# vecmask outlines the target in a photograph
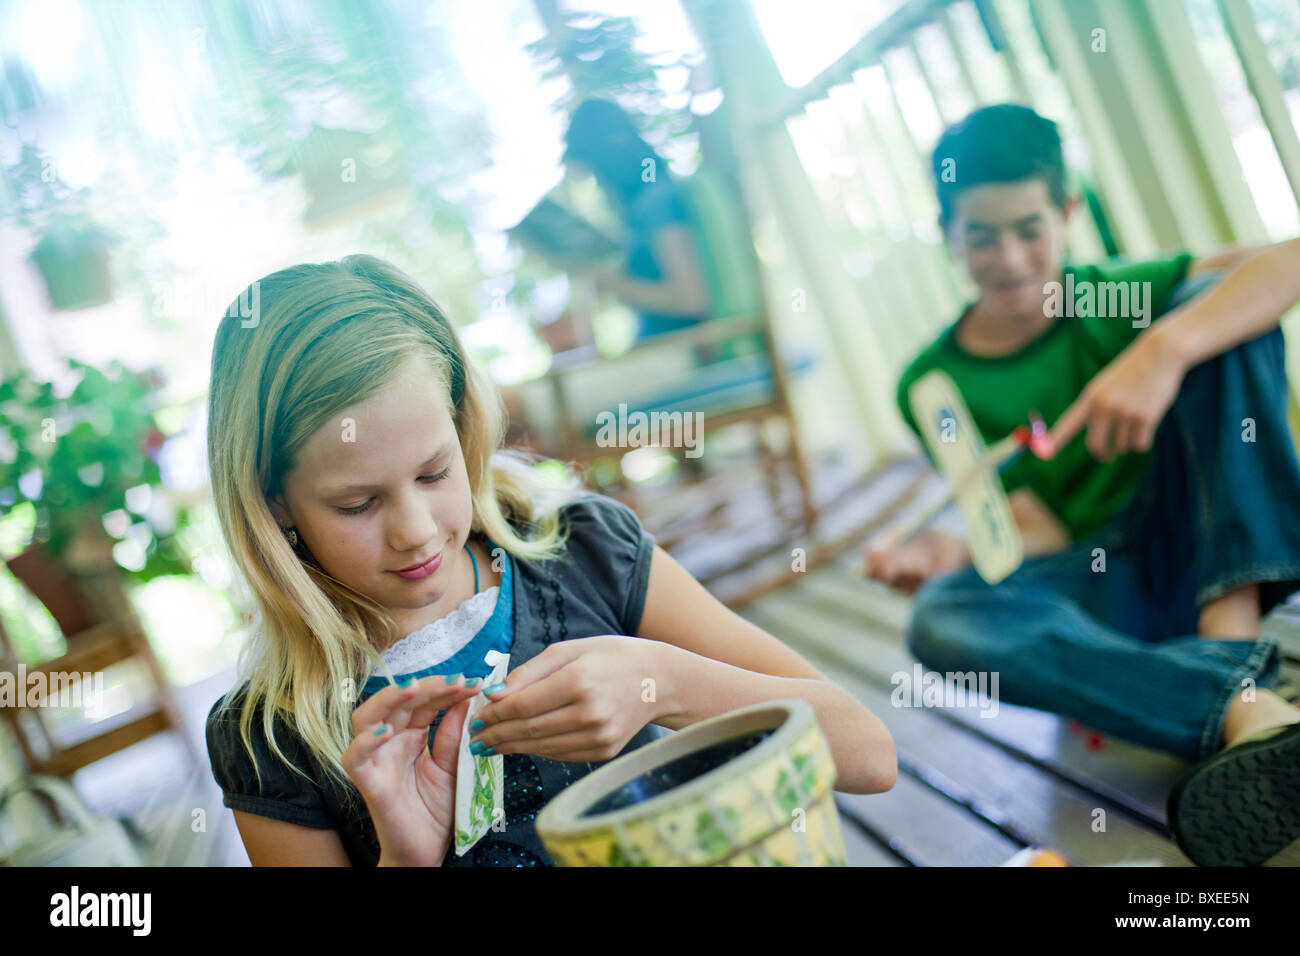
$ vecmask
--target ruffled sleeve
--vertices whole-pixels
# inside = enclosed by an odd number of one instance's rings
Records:
[[[255,751],[250,756],[239,733],[240,712],[237,706],[219,713],[223,698],[213,705],[206,722],[206,738],[212,772],[223,793],[223,804],[229,808],[312,828],[335,828],[319,786],[289,769],[271,749],[262,731],[259,714],[255,715],[250,731]],[[278,720],[276,726],[276,742],[293,763],[314,779],[319,779],[319,767],[307,754],[306,747]],[[253,765],[254,756],[261,774],[260,785]]]

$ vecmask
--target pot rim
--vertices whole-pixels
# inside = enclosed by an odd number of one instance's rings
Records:
[[[815,710],[800,697],[761,702],[707,719],[615,759],[569,786],[549,802],[537,816],[536,827],[538,834],[567,839],[601,830],[614,828],[651,815],[664,808],[685,802],[713,789],[724,780],[745,774],[791,744],[806,732],[808,723],[816,723]],[[583,813],[597,801],[648,770],[707,747],[758,730],[773,730],[770,735],[738,756],[679,786],[627,807],[589,816]]]

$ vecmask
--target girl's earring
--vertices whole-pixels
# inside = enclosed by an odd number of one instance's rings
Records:
[[[286,539],[288,542],[291,548],[296,548],[298,544],[298,535],[295,529],[291,528],[285,528],[287,529],[282,529]]]

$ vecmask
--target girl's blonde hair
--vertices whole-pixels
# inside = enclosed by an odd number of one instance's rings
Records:
[[[254,282],[221,320],[213,348],[207,434],[211,486],[221,528],[233,559],[249,583],[260,619],[241,655],[237,686],[249,683],[240,715],[240,736],[252,756],[250,728],[259,703],[263,732],[276,756],[300,774],[275,741],[273,725],[277,717],[293,730],[347,795],[355,792],[339,760],[353,738],[351,715],[363,683],[380,662],[377,640],[386,645],[400,636],[385,608],[325,573],[302,545],[302,555],[291,548],[269,507],[304,443],[339,411],[391,386],[410,355],[424,355],[442,387],[462,448],[472,498],[473,526],[515,558],[543,561],[560,553],[566,536],[557,509],[576,487],[544,483],[524,460],[499,449],[506,425],[499,391],[469,362],[451,322],[418,283],[389,263],[369,255],[352,255],[334,262],[296,265]],[[237,695],[230,693],[215,717],[222,720]],[[256,303],[251,319],[238,304]]]

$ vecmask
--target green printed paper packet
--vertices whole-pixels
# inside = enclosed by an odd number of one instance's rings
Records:
[[[472,698],[462,731],[457,770],[455,815],[456,853],[458,857],[469,851],[482,837],[498,818],[503,818],[503,756],[499,754],[490,757],[476,756],[470,753],[471,726],[479,710],[491,701],[480,693]],[[509,655],[489,649],[483,660],[492,670],[481,686],[487,686],[504,681],[508,672]]]

